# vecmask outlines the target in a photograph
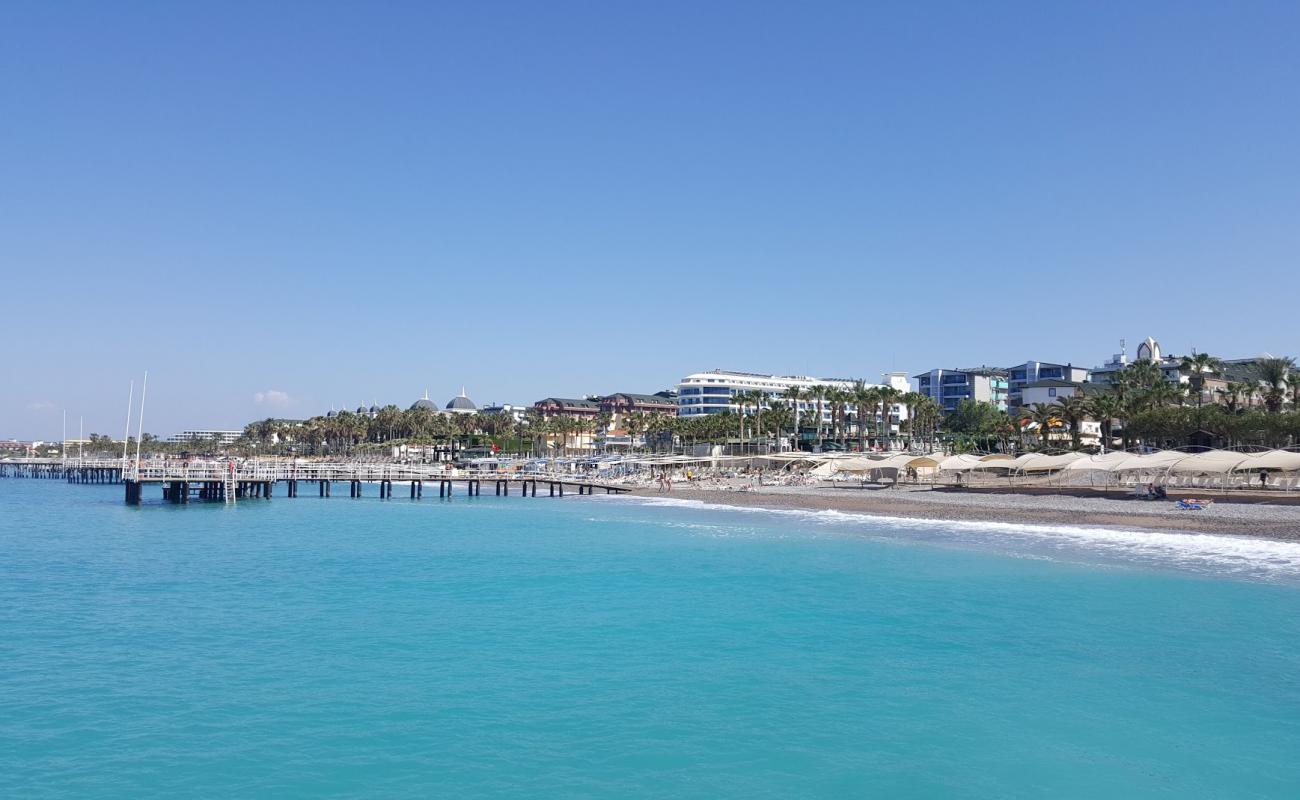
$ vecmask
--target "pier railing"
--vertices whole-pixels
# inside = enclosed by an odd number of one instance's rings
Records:
[[[124,467],[122,459],[85,459],[76,463],[77,468],[104,468],[121,469],[124,479],[139,482],[189,481],[194,482],[235,480],[249,482],[298,480],[302,481],[367,482],[388,481],[395,482],[453,480],[528,480],[582,482],[592,478],[578,473],[553,471],[481,471],[450,468],[445,464],[397,464],[393,463],[200,460],[156,460],[128,461]]]

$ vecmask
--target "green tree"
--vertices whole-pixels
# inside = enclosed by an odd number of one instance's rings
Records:
[[[998,438],[1001,411],[994,404],[973,400],[963,400],[954,409],[943,416],[944,429],[958,440],[955,443],[965,440],[987,445],[989,440]]]

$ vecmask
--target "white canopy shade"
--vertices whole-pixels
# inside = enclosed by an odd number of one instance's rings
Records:
[[[1129,458],[1116,464],[1112,471],[1145,470],[1157,470],[1164,469],[1188,456],[1188,454],[1180,451],[1157,451],[1153,453],[1139,455],[1129,454]]]
[[[1175,474],[1194,474],[1207,473],[1218,474],[1231,472],[1242,462],[1251,458],[1248,454],[1230,451],[1209,451],[1195,454],[1186,454],[1180,459],[1169,466],[1169,472]]]
[[[980,463],[982,458],[973,454],[959,454],[946,457],[939,461],[938,468],[943,471],[962,471],[967,470]]]
[[[1270,452],[1254,455],[1237,465],[1236,471],[1264,469],[1286,471],[1300,471],[1300,451],[1275,450]]]
[[[1128,462],[1137,456],[1123,451],[1115,451],[1106,454],[1096,455],[1072,461],[1063,468],[1066,471],[1100,471],[1111,472],[1121,468]]]
[[[1074,462],[1088,457],[1082,453],[1073,452],[1056,455],[1049,455],[1034,453],[1027,454],[1016,459],[1017,468],[1024,472],[1037,471],[1046,471],[1062,469]]]

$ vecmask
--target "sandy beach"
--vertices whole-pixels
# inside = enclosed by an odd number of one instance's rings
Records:
[[[1179,510],[1174,502],[1033,494],[1004,494],[935,490],[923,487],[825,486],[754,486],[745,490],[689,488],[678,482],[669,496],[650,488],[636,491],[639,496],[662,496],[736,506],[838,511],[903,517],[1051,525],[1092,525],[1105,527],[1248,536],[1300,542],[1300,506],[1218,502],[1201,511]]]

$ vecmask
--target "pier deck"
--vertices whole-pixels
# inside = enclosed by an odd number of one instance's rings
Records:
[[[483,484],[492,485],[496,496],[536,496],[539,484],[546,488],[546,496],[563,497],[567,490],[578,495],[627,493],[629,488],[561,474],[452,472],[442,465],[258,461],[124,462],[120,459],[95,461],[32,460],[7,462],[0,466],[0,476],[62,478],[71,483],[123,483],[127,504],[141,504],[145,485],[162,485],[164,501],[186,504],[192,498],[230,502],[245,498],[272,498],[278,485],[283,483],[288,497],[299,497],[300,483],[315,483],[319,497],[331,497],[334,484],[348,483],[350,497],[361,497],[366,484],[378,484],[379,498],[392,498],[394,484],[408,484],[411,499],[422,499],[425,484],[437,484],[439,497],[451,497],[456,486],[468,496],[480,496]]]

